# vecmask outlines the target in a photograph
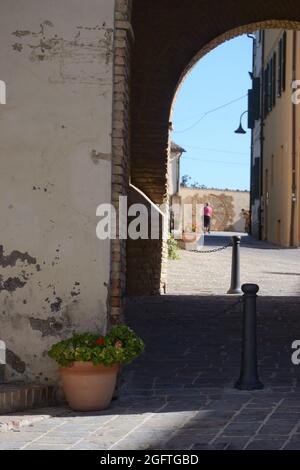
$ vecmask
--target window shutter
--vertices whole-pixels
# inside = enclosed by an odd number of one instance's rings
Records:
[[[273,107],[273,56],[270,61],[269,70],[269,110],[272,111]]]
[[[278,78],[277,93],[278,97],[281,97],[282,91],[282,74],[283,48],[283,41],[284,40],[280,39],[279,44],[279,49],[278,68]]]
[[[259,120],[261,116],[261,90],[260,85],[261,81],[260,77],[254,77],[253,79],[253,83],[254,103],[254,118],[255,120]]]
[[[266,118],[268,114],[268,67],[267,67],[264,72],[264,117]]]
[[[273,107],[277,106],[276,105],[276,81],[277,63],[277,56],[276,51],[273,56],[273,60],[272,77],[272,95]]]
[[[285,91],[286,87],[286,63],[287,45],[287,34],[288,33],[284,32],[283,37],[283,41],[282,64],[282,91]]]
[[[252,89],[250,90],[248,90],[248,128],[250,129],[254,129],[255,125],[254,110],[254,90]]]
[[[272,92],[271,88],[272,80],[272,69],[271,64],[269,61],[267,68],[267,84],[268,82],[267,93],[268,110],[268,114],[272,109]]]

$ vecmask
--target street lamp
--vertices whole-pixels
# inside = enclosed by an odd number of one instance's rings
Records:
[[[245,114],[248,113],[248,110],[243,113],[242,114],[240,118],[240,124],[238,128],[235,132],[237,134],[245,134],[247,133],[244,129],[242,125],[242,119]]]

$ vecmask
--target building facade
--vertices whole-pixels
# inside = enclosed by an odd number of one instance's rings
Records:
[[[0,203],[1,225],[0,260],[0,339],[6,343],[6,361],[5,380],[28,380],[50,383],[56,375],[56,366],[47,356],[47,351],[53,343],[75,331],[105,331],[107,326],[111,259],[111,241],[99,241],[96,236],[97,217],[96,211],[99,204],[111,201],[112,181],[112,120],[114,52],[115,2],[108,0],[71,0],[43,2],[28,0],[24,6],[17,0],[5,0],[1,2],[0,29],[0,61],[1,79],[6,83],[6,104],[0,105],[0,155],[1,194]]]
[[[125,292],[147,294],[158,294],[163,283],[164,263],[167,251],[163,240],[147,240],[129,249],[125,239],[101,241],[96,238],[97,205],[112,203],[118,212],[120,196],[127,196],[130,191],[130,182],[150,199],[152,205],[163,205],[167,196],[167,173],[170,137],[170,111],[180,84],[193,65],[207,53],[225,41],[249,32],[266,28],[299,29],[300,13],[297,2],[246,0],[224,0],[220,10],[218,0],[189,0],[185,2],[136,0],[26,0],[2,0],[0,10],[0,87],[0,203],[1,225],[0,260],[0,340],[7,344],[5,380],[20,380],[53,383],[57,380],[57,367],[47,358],[47,351],[52,344],[76,331],[105,331],[108,324],[122,321]],[[3,81],[6,85],[6,96],[4,101]],[[0,364],[3,358],[1,342]]]
[[[300,129],[298,125],[299,116],[299,107],[295,103],[295,94],[296,90],[293,85],[300,71],[300,35],[298,31],[276,30],[269,29],[257,32],[254,47],[253,89],[249,102],[249,111],[250,119],[253,123],[252,140],[252,183],[251,187],[252,199],[252,233],[258,237],[284,247],[296,247],[300,246],[299,225],[299,155]]]
[[[178,194],[180,189],[180,161],[182,156],[186,151],[181,147],[174,142],[171,142],[170,154],[168,162],[168,193],[171,199],[170,202],[172,202],[172,197]]]

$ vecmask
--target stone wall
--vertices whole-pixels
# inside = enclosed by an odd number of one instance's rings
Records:
[[[0,195],[1,231],[0,264],[0,337],[7,345],[7,362],[6,379],[25,379],[44,382],[52,381],[56,376],[56,365],[47,358],[47,350],[53,343],[75,331],[105,330],[107,324],[110,271],[110,242],[100,242],[96,236],[96,211],[98,204],[111,201],[111,147],[113,72],[114,3],[110,0],[56,0],[42,2],[38,0],[2,0],[1,5],[0,28],[0,78],[7,84],[7,105],[0,105]]]
[[[129,295],[139,296],[144,295],[158,295],[164,291],[167,273],[163,270],[163,246],[162,242],[165,219],[164,213],[148,198],[138,189],[131,185],[129,191],[129,206],[138,205],[143,205],[147,218],[148,234],[157,233],[156,238],[148,239],[137,239],[139,240],[128,239],[127,244],[127,268],[128,272],[126,293]],[[128,221],[129,225],[131,221],[129,217]],[[153,217],[152,211],[156,213]]]
[[[131,51],[134,41],[134,33],[131,24],[131,0],[116,0],[115,7],[115,31],[114,54],[114,82],[113,105],[112,153],[113,162],[112,171],[112,201],[118,213],[119,206],[119,196],[127,196],[129,189],[130,164],[129,155],[129,132],[130,92],[129,88],[130,78]],[[111,251],[112,258],[111,271],[111,313],[110,317],[111,323],[119,323],[122,319],[123,303],[126,286],[126,240],[113,240]]]
[[[185,188],[181,188],[179,194],[181,201],[181,207],[185,204],[191,204],[193,207],[193,213],[196,214],[196,206],[208,203],[213,207],[212,231],[223,231],[244,232],[246,228],[246,222],[245,217],[242,211],[249,211],[250,205],[250,193],[245,191],[244,192],[215,190],[205,190]]]

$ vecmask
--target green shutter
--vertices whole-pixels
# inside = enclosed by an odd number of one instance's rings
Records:
[[[269,110],[272,111],[273,107],[273,56],[270,61],[269,70]]]
[[[281,90],[284,91],[285,91],[286,87],[286,64],[287,46],[287,34],[288,33],[284,32],[283,37],[283,41],[282,50],[283,48],[282,55],[282,83]]]
[[[260,77],[257,77],[253,78],[253,83],[254,103],[254,118],[255,120],[259,120],[261,116],[261,91],[260,84],[261,82]]]
[[[264,117],[266,118],[268,114],[268,66],[264,71],[264,107]]]
[[[281,97],[282,91],[282,57],[283,47],[282,49],[283,44],[283,40],[281,38],[279,42],[278,55],[278,73],[277,92],[277,96],[280,97]]]
[[[277,63],[277,56],[276,51],[273,56],[273,60],[272,77],[272,95],[273,107],[277,106],[276,105],[276,81]]]
[[[272,67],[271,62],[269,62],[267,68],[267,80],[268,84],[267,91],[268,112],[270,112],[272,109]]]
[[[248,91],[248,128],[250,129],[254,129],[255,125],[254,110],[254,93],[253,89],[249,90]]]

